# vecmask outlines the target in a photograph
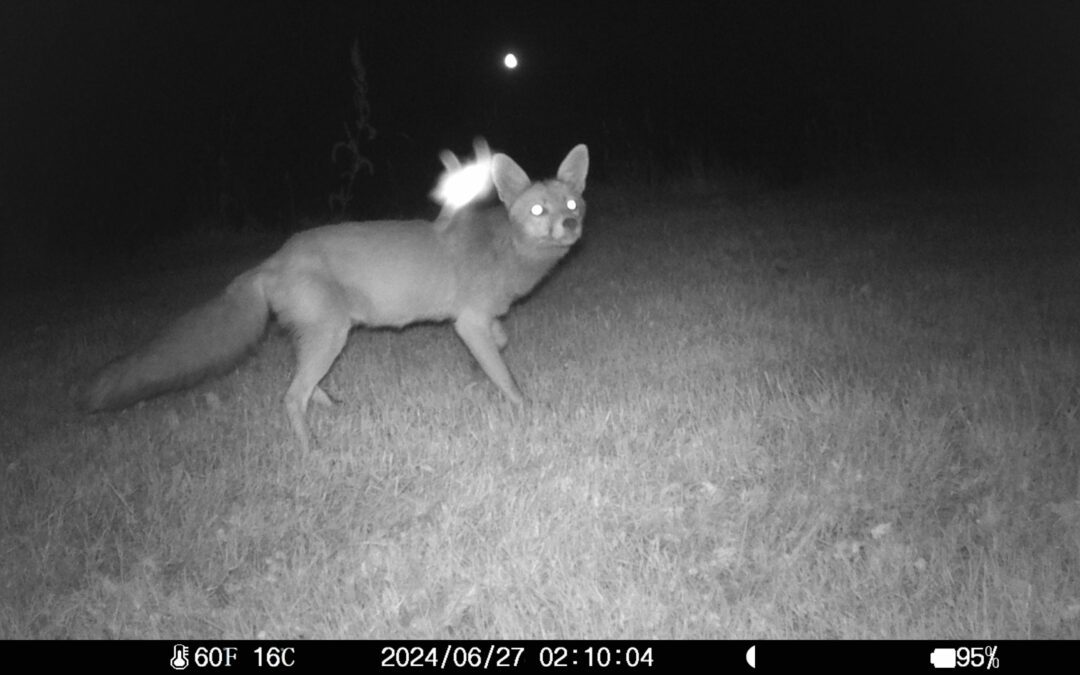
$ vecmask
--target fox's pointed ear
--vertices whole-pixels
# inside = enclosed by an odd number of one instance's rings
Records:
[[[588,171],[589,159],[587,145],[579,144],[570,151],[559,167],[557,175],[558,179],[568,184],[578,193],[582,193],[585,188],[586,176]]]
[[[526,173],[516,162],[506,155],[501,153],[496,153],[492,159],[492,177],[501,201],[509,208],[526,189],[531,185],[531,181]]]

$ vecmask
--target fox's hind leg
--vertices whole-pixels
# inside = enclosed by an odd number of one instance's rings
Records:
[[[294,326],[297,360],[296,372],[285,395],[284,405],[292,429],[304,453],[309,452],[311,435],[306,416],[309,401],[313,399],[320,404],[331,404],[332,400],[319,385],[346,344],[351,324],[347,319],[328,323],[325,319],[321,322]]]

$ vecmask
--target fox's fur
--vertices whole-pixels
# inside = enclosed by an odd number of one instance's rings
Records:
[[[295,234],[280,250],[258,266],[236,277],[220,296],[182,316],[143,347],[106,365],[79,393],[80,404],[89,411],[123,408],[143,399],[186,386],[233,366],[259,341],[271,316],[292,331],[296,354],[296,371],[283,399],[287,418],[302,450],[311,448],[306,413],[311,398],[323,405],[332,401],[319,385],[342,350],[353,325],[401,327],[418,321],[453,321],[455,329],[485,373],[511,402],[522,404],[523,397],[500,354],[508,339],[499,321],[514,301],[530,291],[581,236],[585,205],[582,198],[588,167],[587,146],[578,144],[562,161],[555,179],[534,183],[512,159],[502,154],[492,155],[490,174],[501,204],[481,209],[471,205],[456,212],[445,211],[437,221],[375,221],[324,226]]]
[[[453,214],[470,203],[487,197],[493,187],[491,174],[492,156],[487,142],[482,137],[474,140],[474,160],[464,166],[455,154],[447,149],[440,152],[440,159],[445,169],[430,196],[444,206],[435,222],[439,225],[448,224]]]

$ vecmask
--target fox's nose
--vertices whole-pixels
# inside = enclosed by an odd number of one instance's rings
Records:
[[[563,227],[567,232],[572,234],[576,233],[580,229],[580,225],[578,219],[574,218],[567,218],[562,223]]]

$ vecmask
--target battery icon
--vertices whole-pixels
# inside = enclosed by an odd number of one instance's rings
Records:
[[[952,669],[956,667],[956,650],[953,648],[937,648],[930,654],[930,663],[937,669]]]

